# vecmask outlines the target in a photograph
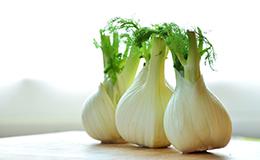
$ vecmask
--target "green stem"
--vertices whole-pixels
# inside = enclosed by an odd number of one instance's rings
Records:
[[[105,80],[104,83],[105,88],[113,103],[116,105],[123,94],[131,84],[135,77],[136,72],[139,64],[140,59],[139,54],[139,49],[132,46],[129,57],[127,59],[124,67],[121,73],[117,74],[117,78],[120,77],[115,83],[112,83],[111,79],[109,80]]]
[[[183,55],[184,54],[182,54],[178,52],[176,52],[176,55],[182,66],[186,65],[187,64],[186,60]]]
[[[189,81],[194,82],[195,82],[199,79],[201,75],[200,70],[200,60],[201,56],[198,50],[197,46],[197,42],[195,32],[189,31],[187,31],[187,32],[189,39],[189,51],[188,56],[187,63],[188,64],[184,65],[184,78]]]
[[[107,68],[109,61],[110,58],[111,60],[111,56],[110,54],[111,50],[110,47],[107,47],[110,45],[110,41],[109,36],[101,35],[101,40],[102,38],[101,44],[101,48],[103,55],[103,61],[104,69]]]
[[[127,89],[132,82],[134,80],[137,69],[139,65],[140,59],[140,55],[139,51],[140,52],[139,48],[135,47],[137,46],[132,46],[129,57],[127,59],[124,67],[121,73],[120,72],[120,76],[124,77],[125,82],[123,83],[125,83],[127,88],[125,89]]]
[[[165,43],[163,39],[155,37],[152,42],[151,57],[149,67],[148,75],[147,79],[148,79],[147,83],[152,83],[152,86],[157,87],[155,86],[160,86],[161,82],[164,82],[164,64],[167,54],[166,44]]]

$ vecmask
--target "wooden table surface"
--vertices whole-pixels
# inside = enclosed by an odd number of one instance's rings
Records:
[[[126,144],[114,145],[116,144],[101,144],[87,136],[86,132],[80,131],[74,131],[72,132],[65,132],[46,134],[27,136],[4,138],[0,138],[0,160],[60,160],[68,159],[73,160],[117,160],[115,159],[124,160],[195,160],[260,160],[260,141],[241,138],[233,138],[227,147],[220,149],[210,151],[206,153],[187,154],[185,155],[178,153],[171,148],[161,149],[150,149],[138,147],[134,145]]]

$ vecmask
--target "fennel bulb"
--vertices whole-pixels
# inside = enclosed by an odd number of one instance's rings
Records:
[[[121,143],[125,142],[119,134],[115,125],[115,112],[117,104],[119,100],[123,94],[130,85],[134,79],[136,71],[138,67],[140,59],[140,49],[132,44],[131,35],[126,32],[119,32],[118,29],[113,28],[108,30],[100,30],[100,36],[101,42],[99,45],[95,40],[95,45],[102,50],[103,54],[104,70],[105,75],[104,82],[100,83],[98,90],[90,96],[88,98],[84,104],[84,109],[82,113],[82,122],[85,129],[88,134],[93,138],[99,140],[103,143]],[[124,54],[121,54],[119,50],[120,47],[125,47]],[[108,27],[115,27],[111,23]],[[139,24],[134,24],[137,26]]]
[[[207,53],[206,60],[211,64],[214,57],[213,53],[214,53],[212,46],[204,36],[199,28],[197,32],[176,30],[175,27],[174,33],[165,39],[173,55],[174,64],[176,75],[176,87],[174,96],[170,98],[164,117],[164,126],[166,135],[169,140],[177,150],[184,153],[200,151],[223,147],[227,145],[231,137],[232,130],[232,126],[230,118],[223,105],[206,87],[202,76],[200,72],[200,62],[201,56],[205,53]],[[203,48],[204,43],[208,44],[208,48],[204,49]],[[198,39],[196,39],[196,34],[198,35]],[[179,42],[181,41],[187,41],[185,42]],[[179,44],[179,46],[175,45]]]
[[[164,75],[164,64],[167,52],[166,45],[162,39],[158,38],[153,38],[152,41],[151,58],[147,66],[147,74],[145,67],[137,78],[135,83],[130,87],[122,97],[119,102],[116,111],[116,125],[120,135],[127,141],[142,146],[154,148],[159,147],[166,147],[170,145],[169,141],[168,141],[164,132],[163,125],[163,117],[165,109],[170,98],[172,94],[172,90],[167,86]]]
[[[102,143],[123,143],[124,141],[118,133],[115,124],[115,117],[114,119],[116,106],[111,99],[107,93],[105,88],[103,84],[101,82],[98,88],[98,91],[89,97],[85,103],[85,106],[82,115],[83,124],[86,131],[92,138],[102,141]]]
[[[173,145],[176,149],[184,153],[198,151],[202,151],[217,148],[221,148],[225,146],[229,141],[231,137],[231,122],[229,117],[223,106],[219,100],[207,89],[204,83],[202,76],[195,82],[191,83],[180,76],[177,76],[177,83],[178,85],[175,90],[175,97],[172,97],[170,100],[165,113],[164,122],[165,131],[167,136],[169,140]]]

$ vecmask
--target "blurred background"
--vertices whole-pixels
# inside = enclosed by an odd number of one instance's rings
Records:
[[[257,0],[232,0],[226,1],[222,0],[214,1],[201,0],[193,1],[162,0],[158,1],[150,0],[133,0],[129,1],[111,0],[97,0],[93,1],[75,0],[1,0],[0,5],[0,137],[71,130],[82,130],[81,119],[82,104],[87,97],[96,90],[103,77],[102,51],[96,49],[92,43],[94,38],[99,36],[99,29],[104,26],[109,19],[116,16],[139,19],[143,25],[166,22],[174,22],[182,26],[190,27],[199,26],[206,32],[209,39],[214,44],[217,55],[217,60],[215,64],[216,71],[211,71],[208,66],[201,65],[204,78],[209,88],[225,105],[233,120],[233,134],[239,136],[260,137],[260,65],[259,61],[260,57],[259,50],[260,25],[259,18],[260,12]],[[174,86],[174,74],[170,57],[166,63],[166,78]]]

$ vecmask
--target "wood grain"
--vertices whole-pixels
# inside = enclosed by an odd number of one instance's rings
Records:
[[[0,160],[62,160],[66,159],[81,160],[117,160],[115,159],[124,160],[260,160],[260,141],[237,138],[233,138],[226,148],[214,150],[204,153],[188,154],[184,155],[177,152],[172,148],[160,149],[151,149],[138,147],[130,144],[101,144],[97,141],[90,138],[82,131],[76,131],[74,132],[66,132],[47,134],[6,138],[0,139]]]

